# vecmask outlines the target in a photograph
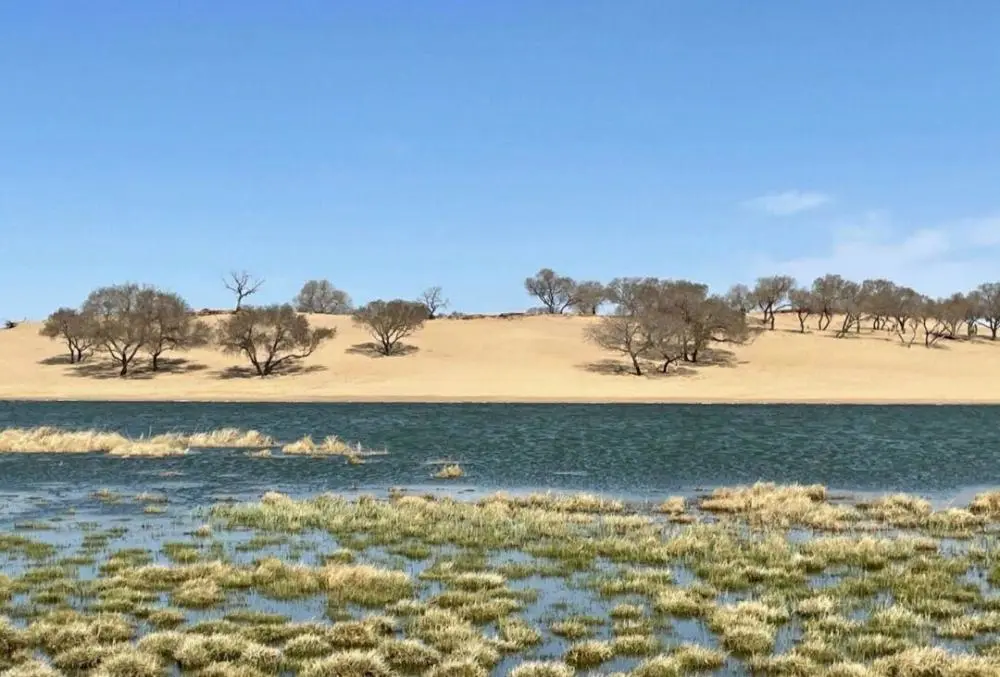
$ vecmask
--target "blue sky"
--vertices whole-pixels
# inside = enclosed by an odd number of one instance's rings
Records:
[[[149,282],[180,292],[198,307],[230,303],[219,278],[231,268],[247,268],[268,280],[256,302],[287,301],[308,278],[325,277],[359,300],[416,295],[425,287],[441,284],[456,310],[490,312],[527,307],[522,279],[544,265],[583,280],[643,274],[697,279],[719,289],[769,273],[790,273],[804,280],[829,271],[856,277],[885,275],[935,295],[1000,277],[1000,2],[877,1],[868,3],[627,0],[392,1],[58,2],[0,2],[0,317],[41,317],[59,305],[75,305],[95,286],[126,281]]]

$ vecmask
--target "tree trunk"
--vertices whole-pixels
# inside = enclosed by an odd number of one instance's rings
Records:
[[[808,316],[809,315],[805,315],[799,314],[798,318],[800,323],[800,333],[805,333],[805,322]]]
[[[151,353],[152,364],[151,362],[152,371],[158,371],[158,366],[159,368],[158,361],[159,353]]]
[[[71,365],[72,364],[76,363],[74,349],[72,342],[68,342],[70,361]]]
[[[120,377],[126,377],[128,370],[128,362],[127,358],[123,355],[121,362],[121,367],[119,373]]]
[[[632,361],[634,370],[636,375],[641,377],[642,373],[641,368],[638,360],[635,354],[630,355]]]

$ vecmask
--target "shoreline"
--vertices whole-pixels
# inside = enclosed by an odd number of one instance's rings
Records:
[[[626,404],[635,405],[734,406],[994,406],[1000,406],[1000,397],[964,400],[873,398],[739,398],[627,397],[605,398],[573,397],[560,398],[520,396],[412,396],[408,395],[390,396],[316,395],[314,396],[269,398],[256,395],[244,397],[230,397],[152,398],[144,395],[133,397],[60,397],[32,395],[18,397],[0,396],[0,403],[86,402],[167,404],[171,403],[224,404],[477,404],[606,405]]]

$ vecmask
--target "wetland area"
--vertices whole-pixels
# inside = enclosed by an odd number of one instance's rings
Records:
[[[0,674],[11,677],[51,675],[304,675],[308,677],[630,675],[976,676],[1000,674],[1000,564],[996,557],[1000,510],[997,409],[989,406],[819,406],[295,404],[0,402]]]

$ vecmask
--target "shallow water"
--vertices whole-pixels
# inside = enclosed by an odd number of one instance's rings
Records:
[[[71,500],[74,492],[100,487],[169,491],[172,499],[202,504],[226,495],[242,496],[273,488],[299,495],[330,490],[382,490],[395,485],[418,489],[446,487],[449,491],[545,488],[601,492],[651,499],[705,487],[758,481],[821,483],[840,491],[911,491],[943,499],[962,498],[981,488],[1000,485],[996,451],[1000,446],[1000,407],[968,406],[675,405],[212,403],[0,402],[0,427],[46,425],[114,430],[134,436],[172,431],[204,431],[227,426],[258,429],[281,440],[334,434],[369,448],[387,448],[389,456],[370,458],[364,466],[348,466],[340,458],[250,458],[238,451],[212,450],[166,459],[120,459],[94,455],[0,455],[0,491],[36,491],[57,502]],[[442,459],[460,462],[467,476],[455,483],[432,480],[433,462]]]

